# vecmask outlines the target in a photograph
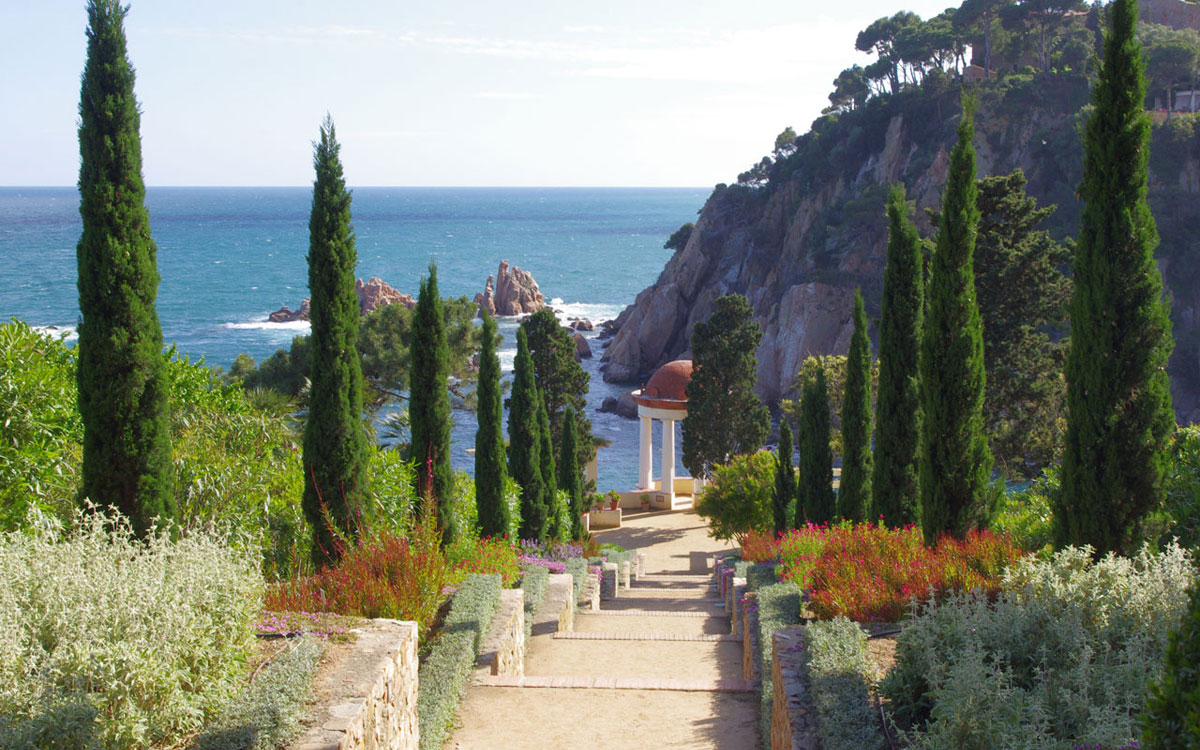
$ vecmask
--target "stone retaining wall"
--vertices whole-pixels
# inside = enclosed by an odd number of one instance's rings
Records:
[[[572,600],[574,595],[573,576],[568,573],[549,575],[545,595],[538,611],[535,615],[532,630],[534,635],[573,631],[575,606]]]
[[[480,654],[476,662],[475,677],[488,675],[524,676],[525,633],[524,612],[524,592],[519,589],[503,589],[501,595],[499,605],[489,630],[483,641]]]
[[[770,750],[818,750],[819,745],[813,712],[804,675],[803,650],[805,646],[805,629],[802,625],[782,628],[773,634],[772,675],[773,699],[771,735],[769,746]]]
[[[417,694],[418,676],[417,623],[379,619],[354,632],[357,640],[349,644],[330,644],[324,659],[329,668],[323,668],[314,684],[313,694],[319,705],[309,713],[316,724],[289,747],[296,750],[418,750]]]

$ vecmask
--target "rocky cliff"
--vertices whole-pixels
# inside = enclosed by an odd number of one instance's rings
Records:
[[[798,139],[793,153],[780,153],[769,179],[759,184],[718,186],[703,207],[687,245],[670,259],[660,275],[616,320],[617,333],[603,355],[606,381],[638,383],[662,363],[687,355],[694,323],[708,319],[715,298],[733,291],[748,296],[764,334],[758,350],[760,394],[769,404],[788,394],[801,361],[812,354],[845,353],[849,345],[854,288],[861,286],[872,318],[877,319],[887,238],[884,205],[889,184],[904,182],[923,237],[932,232],[925,208],[937,208],[947,172],[947,149],[952,145],[958,110],[958,87],[948,84],[941,90],[914,91],[815,123],[813,131]],[[1077,235],[1080,208],[1073,191],[1080,178],[1082,153],[1076,127],[1089,93],[1085,79],[1064,77],[993,84],[983,92],[976,120],[979,176],[1005,174],[1019,167],[1027,173],[1031,195],[1060,207],[1047,227],[1060,239]],[[1172,369],[1177,412],[1186,422],[1200,419],[1200,243],[1194,227],[1200,216],[1200,134],[1176,124],[1156,129],[1154,145],[1164,156],[1152,159],[1152,203],[1163,240],[1159,253],[1173,304],[1177,347]]]

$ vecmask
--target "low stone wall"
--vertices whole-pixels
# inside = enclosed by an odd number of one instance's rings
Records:
[[[595,575],[592,567],[588,567],[585,580],[581,588],[580,596],[577,602],[577,606],[582,609],[590,611],[598,611],[600,608],[600,582]]]
[[[727,610],[730,614],[731,618],[731,630],[732,634],[738,634],[743,630],[742,601],[746,594],[747,590],[745,578],[733,578],[729,589],[731,594],[727,599]]]
[[[355,631],[356,640],[349,644],[331,644],[324,658],[327,667],[323,668],[314,684],[313,694],[316,705],[307,713],[314,719],[314,726],[289,746],[293,750],[418,750],[417,691],[418,680],[417,627],[415,622],[378,619]]]
[[[616,563],[604,562],[600,565],[602,570],[600,588],[600,600],[609,600],[619,596],[620,582],[619,567]]]
[[[575,606],[573,601],[574,589],[573,576],[567,572],[562,574],[551,574],[548,578],[546,592],[539,610],[535,615],[532,630],[534,635],[573,631]]]
[[[620,507],[613,509],[592,510],[588,512],[590,530],[598,530],[612,528],[619,528],[621,525],[622,512]]]
[[[754,656],[757,650],[758,633],[757,610],[755,606],[743,606],[741,624],[743,640],[743,678],[747,680],[757,679],[758,677]],[[751,593],[747,595],[748,602],[753,600],[755,594]]]
[[[803,651],[805,644],[805,628],[801,626],[781,628],[774,633],[772,656],[772,675],[773,701],[770,750],[818,750],[819,744],[814,715],[804,675]]]
[[[489,630],[483,641],[480,654],[476,662],[475,677],[490,675],[524,676],[525,635],[524,608],[524,592],[519,589],[503,589],[501,593],[500,603]]]

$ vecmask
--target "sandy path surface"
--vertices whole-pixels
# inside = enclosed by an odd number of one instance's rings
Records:
[[[647,636],[698,637],[729,633],[729,624],[722,608],[704,600],[710,597],[707,558],[731,545],[709,539],[704,521],[691,512],[627,514],[622,528],[595,533],[600,542],[611,542],[646,555],[646,575],[618,599],[602,602],[602,611],[642,610],[693,613],[700,616],[612,615],[577,613],[575,633],[626,634],[631,640],[554,639],[550,634],[533,636],[526,651],[525,675],[531,677],[630,677],[648,680],[741,680],[741,642],[731,641],[647,640]],[[758,746],[756,693],[669,690],[501,687],[471,685],[459,713],[459,726],[445,746],[454,750],[530,749],[543,750],[643,750],[648,747],[747,750]]]

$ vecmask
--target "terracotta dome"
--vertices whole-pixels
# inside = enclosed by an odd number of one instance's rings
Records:
[[[687,401],[686,386],[690,381],[693,370],[693,364],[691,360],[677,360],[667,363],[660,367],[652,376],[642,391],[642,396],[648,399],[658,399],[682,401]]]

